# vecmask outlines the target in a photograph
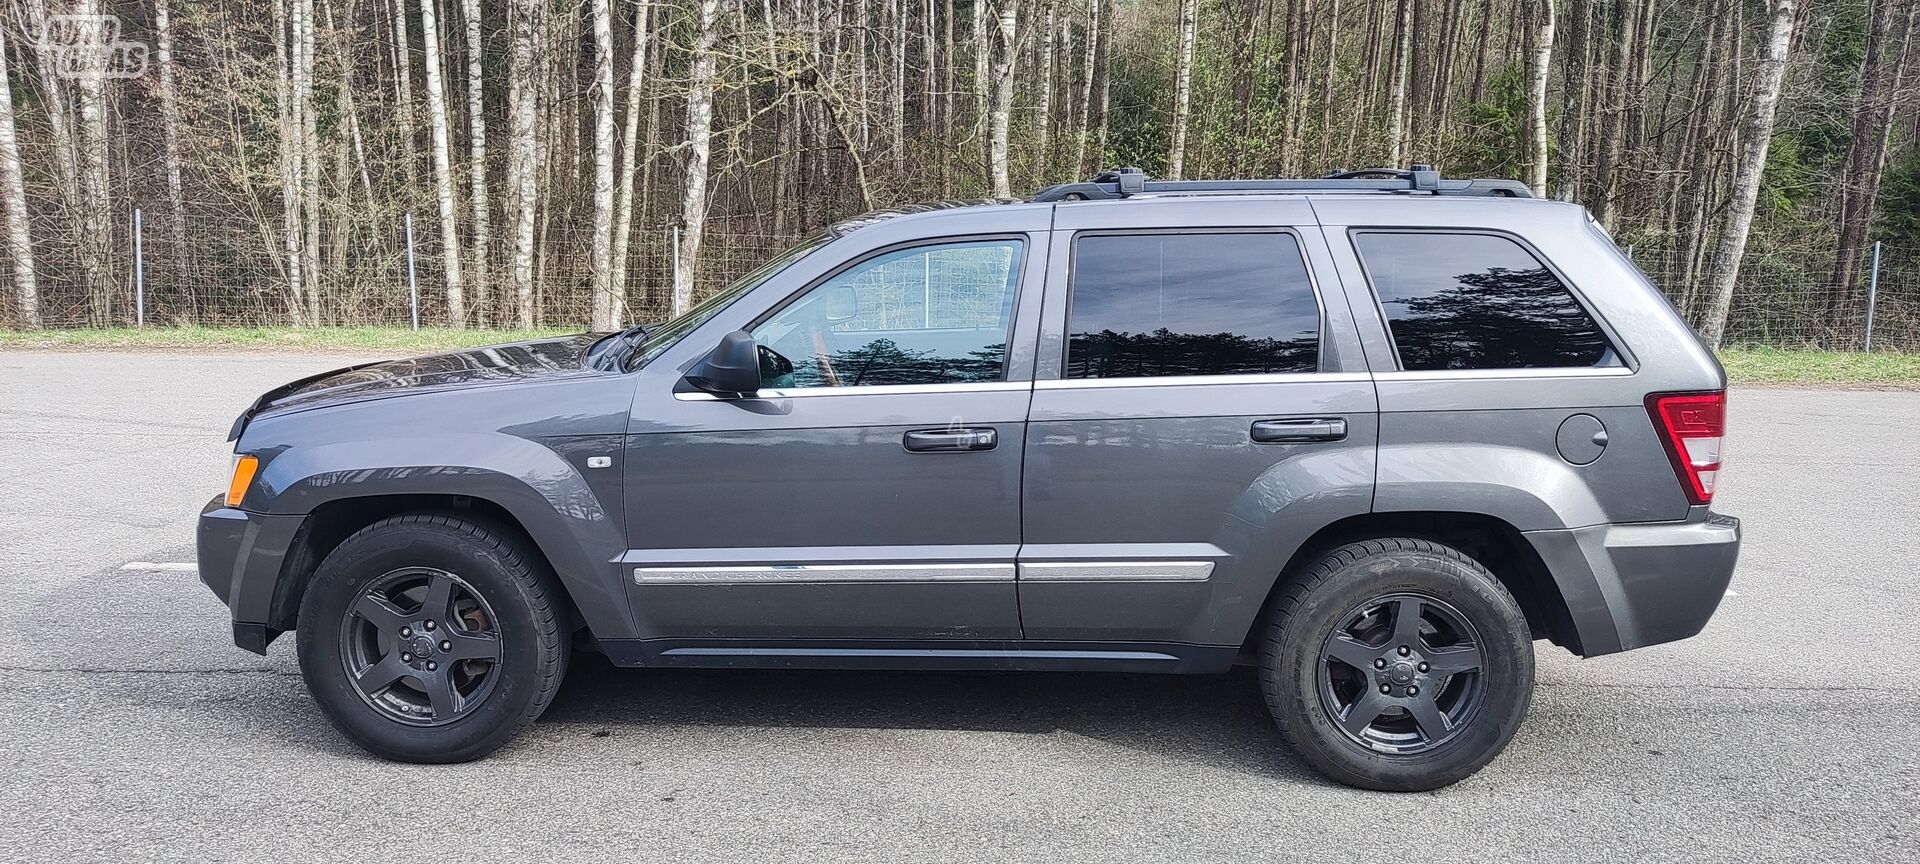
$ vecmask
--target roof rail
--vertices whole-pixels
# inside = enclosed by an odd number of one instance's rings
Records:
[[[1406,170],[1383,168],[1337,171],[1322,178],[1165,181],[1150,180],[1139,168],[1123,167],[1102,173],[1089,181],[1054,185],[1038,191],[1030,201],[1043,202],[1122,199],[1141,194],[1242,194],[1276,192],[1303,192],[1336,193],[1372,192],[1461,196],[1531,198],[1531,190],[1521,181],[1498,179],[1444,179],[1429,165],[1415,164]]]

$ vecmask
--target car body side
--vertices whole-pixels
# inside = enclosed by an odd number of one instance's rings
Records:
[[[1521,599],[1537,632],[1587,657],[1687,637],[1701,628],[1724,592],[1738,547],[1738,524],[1684,498],[1645,409],[1648,393],[1724,390],[1724,374],[1670,306],[1574,205],[1532,200],[1330,196],[1258,196],[989,206],[902,215],[850,232],[750,290],[635,373],[581,369],[539,377],[267,408],[243,423],[236,448],[263,463],[240,508],[210,502],[199,525],[201,576],[232,609],[236,643],[257,652],[293,624],[306,578],[328,549],[357,527],[405,510],[460,508],[507,525],[539,548],[571,598],[576,619],[617,663],[634,664],[810,665],[837,649],[838,664],[1218,671],[1233,661],[1280,577],[1322,549],[1386,531],[1436,537],[1477,551]],[[977,237],[1018,237],[1023,250],[1004,387],[783,397],[776,394],[745,405],[686,397],[680,378],[718,341],[859,258],[904,244]],[[1112,383],[1067,380],[1063,366],[1074,239],[1089,232],[1285,231],[1302,249],[1322,313],[1318,373]],[[1405,373],[1349,233],[1365,229],[1496,233],[1519,240],[1556,271],[1606,331],[1624,363],[1615,369]],[[965,457],[917,457],[933,487],[955,489],[955,507],[917,515],[947,520],[937,537],[870,498],[807,500],[809,476],[783,454],[818,453],[838,459],[867,452],[884,475],[895,456],[854,446],[950,416],[995,426],[1018,457],[989,477],[970,476]],[[939,566],[1009,563],[1008,577],[914,591],[829,587],[812,601],[867,626],[837,630],[753,586],[646,585],[635,568],[903,560]],[[769,519],[783,507],[852,508],[824,546],[746,536],[736,549],[714,515],[732,506]],[[1333,445],[1260,445],[1247,441],[1247,424],[1267,416],[1346,418],[1347,438]],[[1556,432],[1571,414],[1592,415],[1610,435],[1605,458],[1575,466],[1556,450]],[[1055,577],[1114,562],[1208,564],[1206,578],[1093,580]],[[817,650],[808,661],[780,651],[781,629],[702,627],[704,618],[773,608]],[[764,498],[686,466],[767,476]],[[793,446],[695,449],[717,435]],[[882,642],[915,650],[856,652]]]

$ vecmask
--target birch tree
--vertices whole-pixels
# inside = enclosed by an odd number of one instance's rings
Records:
[[[94,326],[108,326],[111,322],[115,286],[110,259],[113,235],[108,122],[106,84],[109,41],[98,0],[80,0],[75,8],[80,26],[88,30],[80,41],[77,74],[79,120],[80,182],[83,199],[79,243],[82,268],[89,297],[89,321]]]
[[[171,13],[169,0],[155,0],[155,21],[159,92],[163,127],[164,169],[170,213],[170,235],[174,268],[172,278],[183,286],[188,276],[186,261],[187,245],[180,132],[181,123],[179,99],[174,70]]]
[[[593,231],[591,243],[591,327],[597,331],[618,329],[618,303],[615,296],[612,255],[614,192],[614,117],[615,105],[611,17],[608,0],[591,0],[590,9],[595,50],[592,69],[594,122],[593,145]]]
[[[1759,80],[1745,134],[1747,140],[1734,176],[1729,215],[1710,266],[1709,310],[1701,328],[1703,340],[1716,349],[1722,344],[1734,290],[1751,224],[1772,134],[1797,16],[1797,0],[1770,0],[1768,36],[1759,72]]]
[[[472,235],[472,266],[469,276],[475,322],[481,326],[486,325],[490,307],[489,286],[491,237],[490,219],[491,207],[488,183],[487,128],[484,100],[484,81],[483,70],[485,51],[480,0],[462,0],[467,54],[467,77],[469,152],[468,161],[471,189]]]
[[[449,326],[463,329],[468,321],[462,267],[460,235],[456,219],[457,193],[452,171],[447,99],[441,66],[439,37],[434,0],[419,0],[424,45],[427,95],[436,195],[440,226],[443,266]]]
[[[0,199],[4,199],[8,258],[15,289],[17,322],[20,327],[35,328],[40,327],[39,297],[21,159],[18,144],[6,50],[6,27],[0,27]]]
[[[673,314],[678,315],[690,308],[699,253],[705,227],[719,20],[724,2],[730,4],[732,0],[696,0],[696,32],[689,74],[686,116],[686,152],[683,189],[682,236],[675,264],[673,287]]]
[[[630,65],[627,86],[627,101],[622,138],[618,192],[615,207],[616,219],[612,255],[612,283],[618,297],[625,297],[634,211],[635,177],[641,164],[639,130],[643,103],[650,103],[645,94],[644,76],[648,60],[648,45],[651,34],[651,12],[653,0],[640,0],[633,29],[634,52]]]
[[[1013,77],[1018,50],[1017,27],[1019,1],[1015,0],[1000,0],[997,25],[998,49],[994,58],[992,75],[993,95],[989,127],[988,166],[993,196],[1000,198],[1012,198],[1009,171],[1009,131],[1013,97]]]
[[[508,219],[511,242],[512,283],[515,296],[516,324],[524,330],[534,327],[534,245],[536,221],[538,160],[537,103],[539,90],[534,52],[536,27],[542,26],[539,14],[545,0],[509,0],[508,23],[511,41],[508,80],[508,103],[509,119],[507,173]]]
[[[1198,0],[1181,0],[1179,42],[1167,174],[1168,179],[1179,180],[1183,178],[1187,131],[1191,102],[1192,76],[1197,29]]]
[[[409,191],[418,187],[418,151],[417,130],[413,107],[410,38],[407,23],[406,0],[391,0],[395,96],[395,120],[400,138],[402,166]]]
[[[1388,166],[1398,168],[1403,162],[1406,138],[1408,80],[1412,48],[1413,10],[1412,0],[1398,0],[1397,13],[1391,62],[1392,70],[1390,75],[1387,126]]]
[[[1548,155],[1547,110],[1547,91],[1555,31],[1555,17],[1554,0],[1538,0],[1538,24],[1534,34],[1535,45],[1529,72],[1528,126],[1531,146],[1528,183],[1535,197],[1545,197],[1547,193]]]

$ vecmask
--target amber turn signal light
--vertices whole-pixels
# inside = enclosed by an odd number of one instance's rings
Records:
[[[251,484],[258,469],[258,458],[252,455],[242,455],[235,460],[232,475],[225,499],[226,507],[238,507],[243,499],[248,488]]]

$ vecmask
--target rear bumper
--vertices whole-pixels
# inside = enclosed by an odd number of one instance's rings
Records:
[[[197,561],[200,580],[231,610],[235,645],[263,655],[269,643],[292,625],[284,598],[277,598],[282,567],[305,518],[297,516],[268,516],[226,507],[222,497],[216,497],[203,508],[196,530]]]
[[[1596,656],[1688,638],[1700,632],[1722,601],[1735,569],[1741,539],[1739,520],[1700,508],[1684,522],[1602,525],[1576,529],[1529,532],[1525,535],[1539,553],[1561,590],[1579,637],[1578,652],[1585,656]]]

